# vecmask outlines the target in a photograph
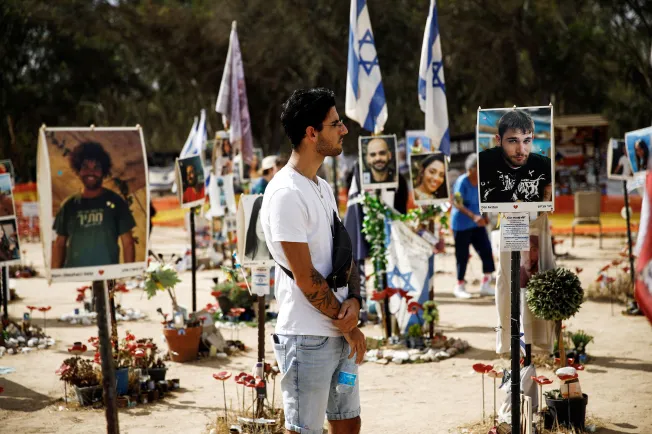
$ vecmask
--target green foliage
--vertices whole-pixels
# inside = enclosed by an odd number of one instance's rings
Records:
[[[586,347],[589,343],[593,341],[594,337],[585,333],[583,330],[578,330],[578,331],[570,334],[571,339],[576,350],[581,353],[585,352]]]
[[[527,285],[526,299],[530,309],[536,317],[552,321],[566,320],[576,314],[580,309],[583,299],[584,292],[579,279],[576,274],[567,269],[561,268],[556,268],[535,274],[531,277]]]
[[[414,338],[421,337],[423,334],[422,328],[420,324],[414,324],[408,328],[408,336]]]
[[[146,271],[145,287],[145,291],[149,299],[155,296],[157,291],[165,291],[173,288],[182,281],[178,277],[177,271],[171,265],[162,265],[158,262],[152,262]]]
[[[438,307],[437,303],[433,300],[427,300],[423,305],[423,312],[422,316],[426,325],[431,323],[436,324],[439,320],[439,314]]]
[[[559,389],[555,389],[544,392],[543,394],[545,398],[553,400],[558,400],[562,399],[561,392]]]
[[[230,280],[226,280],[220,283],[219,283],[213,287],[213,291],[217,291],[221,292],[221,296],[226,296],[231,302],[234,307],[251,308],[255,301],[255,296],[251,295],[248,290],[241,287],[235,282]]]

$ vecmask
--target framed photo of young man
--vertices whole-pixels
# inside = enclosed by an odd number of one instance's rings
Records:
[[[636,176],[647,171],[649,164],[649,159],[652,142],[652,127],[648,127],[646,128],[632,131],[625,134],[626,151],[634,176]]]
[[[418,205],[432,205],[448,201],[449,197],[448,168],[445,154],[441,152],[410,155],[410,175],[415,203]]]
[[[628,180],[633,178],[633,174],[630,161],[627,155],[626,144],[624,139],[610,139],[607,155],[607,162],[608,178],[618,180]]]
[[[274,262],[265,240],[265,236],[260,219],[260,211],[263,199],[263,195],[243,195],[240,197],[237,214],[237,223],[238,255],[242,266],[273,266]]]
[[[550,157],[554,156],[553,111],[552,106],[496,109],[478,109],[476,136],[478,159],[478,187],[481,212],[517,212],[554,211],[554,160]]]
[[[406,143],[407,151],[408,155],[414,155],[426,153],[430,153],[432,151],[431,140],[426,134],[425,130],[407,130],[406,133]]]
[[[359,137],[359,156],[361,172],[361,190],[368,190],[398,188],[397,140],[395,135],[378,135],[380,136]]]
[[[204,169],[201,157],[197,155],[177,159],[177,185],[182,187],[178,189],[179,202],[182,208],[191,208],[202,205],[205,201],[205,180]]]
[[[37,169],[41,230],[47,277],[50,282],[104,280],[140,275],[146,267],[149,225],[149,196],[147,162],[142,129],[138,126],[110,128],[40,128]]]

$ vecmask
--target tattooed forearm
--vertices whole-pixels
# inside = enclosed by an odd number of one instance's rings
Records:
[[[325,279],[318,271],[313,268],[311,271],[311,284],[309,288],[301,288],[309,302],[322,313],[331,318],[336,319],[340,310],[340,303],[335,296],[333,292],[329,287]]]
[[[361,280],[359,275],[358,266],[354,261],[352,264],[351,271],[348,282],[349,293],[360,295],[361,291]]]

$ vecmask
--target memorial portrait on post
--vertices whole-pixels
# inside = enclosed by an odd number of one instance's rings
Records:
[[[608,179],[627,180],[633,178],[633,173],[630,161],[627,155],[626,144],[625,140],[611,139],[608,148],[607,159]]]
[[[552,211],[554,207],[554,167],[551,157],[554,153],[554,141],[551,106],[505,109],[478,110],[477,134],[480,211],[488,212]]]
[[[359,153],[361,173],[361,182],[363,190],[398,188],[397,140],[395,135],[385,135],[383,136],[359,137]]]
[[[449,194],[446,156],[441,152],[434,153],[410,155],[410,174],[415,203],[418,205],[432,205],[449,200]]]
[[[15,208],[12,190],[12,181],[10,173],[4,173],[0,175],[0,218],[4,217],[13,216],[15,215]]]
[[[182,208],[190,208],[202,205],[205,200],[205,180],[203,164],[200,155],[193,156],[177,159],[177,177],[180,181],[179,197]]]
[[[14,216],[7,218],[0,218],[0,265],[5,266],[15,264],[20,262],[21,256],[17,230],[17,225],[15,217]]]
[[[652,143],[652,127],[648,127],[646,128],[632,131],[625,134],[626,151],[629,159],[633,174],[643,173],[647,171],[649,164],[650,151]]]
[[[267,265],[273,265],[274,261],[266,243],[265,236],[260,218],[260,211],[263,200],[263,195],[243,195],[240,199],[238,225],[238,240],[243,235],[244,242],[240,247],[242,262],[242,266]]]
[[[406,132],[406,144],[408,152],[408,155],[414,155],[426,153],[430,153],[432,151],[431,140],[426,134],[424,130],[411,130]]]
[[[147,166],[141,129],[137,128],[81,128],[77,129],[55,128],[43,130],[39,146],[38,170],[39,176],[39,199],[41,211],[41,228],[51,227],[53,231],[42,234],[44,243],[51,246],[45,257],[52,281],[81,281],[110,279],[137,275],[145,267],[149,221],[149,198],[147,180]]]

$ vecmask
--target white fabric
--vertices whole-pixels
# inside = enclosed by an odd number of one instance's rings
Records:
[[[496,335],[496,350],[498,354],[510,352],[511,327],[510,323],[511,305],[511,297],[510,293],[511,283],[511,252],[500,252],[496,281],[495,301],[498,317],[498,331]],[[521,310],[522,314],[521,323],[521,329],[524,334],[524,340],[526,344],[531,344],[547,351],[552,351],[554,342],[554,322],[536,318],[527,307],[524,296],[525,292],[521,290]],[[543,213],[535,220],[530,222],[530,234],[539,236],[539,271],[545,271],[556,267],[555,259],[552,250],[552,242],[547,214]]]
[[[521,369],[520,370],[520,389],[523,395],[530,397],[532,401],[532,411],[538,411],[539,402],[538,401],[539,395],[536,383],[532,379],[531,377],[537,377],[535,365],[530,365]],[[502,387],[506,392],[506,396],[497,413],[499,423],[504,423],[511,424],[511,382],[507,382]]]
[[[643,192],[641,193],[642,199],[641,213],[640,216],[639,228],[637,236],[636,243],[633,250],[633,254],[638,257],[640,254],[647,235],[649,218],[650,218],[650,205],[648,195],[645,190],[647,184],[643,183]]]
[[[448,128],[448,120],[447,103],[444,85],[443,57],[439,32],[436,5],[436,0],[431,0],[422,47],[419,70],[418,93],[420,108],[425,114],[425,128],[426,134],[432,141],[434,150],[439,149],[446,135]],[[441,151],[450,153],[450,149]]]
[[[275,261],[289,270],[290,268],[280,242],[308,243],[313,267],[324,277],[332,272],[332,248],[331,221],[336,207],[334,195],[328,183],[318,177],[319,187],[287,165],[279,171],[268,185],[265,192],[261,212],[261,219],[267,245]],[[279,308],[275,333],[291,335],[342,336],[341,332],[332,324],[331,319],[312,306],[296,283],[279,267],[275,267],[275,292]],[[344,287],[334,293],[341,303],[348,294],[348,288]],[[323,196],[323,200],[319,194],[319,189]]]

